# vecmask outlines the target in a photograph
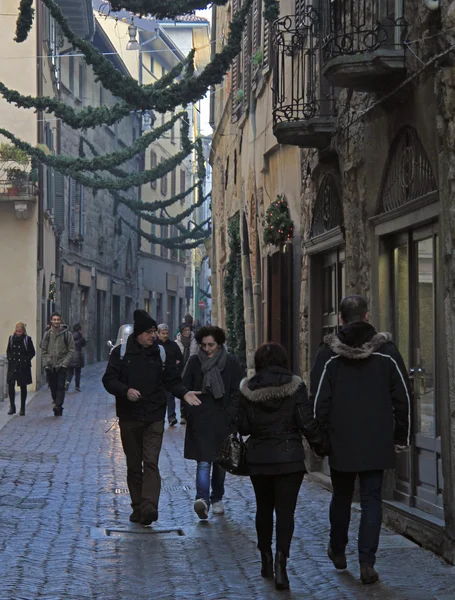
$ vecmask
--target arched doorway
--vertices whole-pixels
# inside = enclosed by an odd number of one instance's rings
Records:
[[[412,412],[413,435],[411,452],[398,456],[394,494],[395,499],[443,519],[443,486],[441,447],[441,379],[443,375],[438,339],[442,324],[442,312],[440,308],[440,267],[439,206],[437,184],[430,161],[415,129],[406,125],[397,134],[392,144],[384,171],[378,202],[378,214],[374,222],[379,244],[379,315],[381,328],[391,331],[411,377],[414,394]]]

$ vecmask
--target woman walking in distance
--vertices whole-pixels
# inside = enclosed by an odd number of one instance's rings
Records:
[[[10,409],[8,415],[16,414],[15,395],[15,387],[17,383],[21,390],[21,402],[20,415],[25,416],[25,407],[27,395],[27,385],[32,384],[31,361],[35,355],[35,350],[32,339],[26,332],[26,326],[23,322],[18,322],[15,327],[14,334],[10,336],[6,352],[8,361],[7,383],[9,387]]]
[[[213,514],[224,514],[223,504],[225,471],[214,463],[224,440],[235,427],[234,395],[238,394],[239,385],[243,375],[241,367],[237,359],[228,353],[224,345],[226,338],[224,331],[220,327],[211,326],[200,328],[196,335],[196,339],[200,347],[197,355],[190,357],[183,375],[183,384],[190,389],[201,392],[199,406],[185,406],[187,421],[184,453],[185,459],[197,460],[196,479],[196,498],[194,504],[194,509],[200,519],[207,519],[210,507]]]
[[[186,319],[190,317],[191,321],[186,320],[181,324],[179,329],[180,331],[175,340],[183,356],[183,360],[180,366],[181,366],[182,373],[190,357],[198,353],[198,345],[196,341],[195,336],[191,329],[193,321],[191,315],[186,315]],[[185,425],[186,421],[185,414],[186,407],[181,403],[181,418],[180,423]]]
[[[81,371],[85,364],[82,348],[86,345],[86,341],[82,333],[80,324],[75,324],[73,327],[73,336],[75,349],[72,361],[68,369],[66,385],[65,386],[67,391],[74,375],[75,375],[75,391],[80,392]]]
[[[287,354],[283,347],[274,343],[267,343],[259,347],[255,355],[255,376],[242,380],[240,387],[241,394],[237,420],[238,430],[241,435],[250,435],[247,445],[246,459],[257,502],[256,521],[258,544],[262,560],[262,576],[267,578],[275,576],[275,585],[278,590],[290,589],[286,569],[294,527],[294,515],[299,491],[306,471],[304,461],[304,450],[302,442],[302,433],[311,438],[314,448],[321,442],[317,425],[311,433],[305,427],[306,420],[303,410],[303,403],[307,396],[307,390],[304,382],[290,371]],[[274,512],[276,517],[276,544],[275,565],[273,561],[272,543]]]

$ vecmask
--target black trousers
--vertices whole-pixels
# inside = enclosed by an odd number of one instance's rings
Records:
[[[62,407],[64,402],[65,396],[65,386],[67,374],[67,369],[62,367],[56,369],[48,370],[48,381],[51,392],[51,394],[54,404],[58,407]]]
[[[273,532],[273,517],[274,511],[276,516],[276,551],[281,551],[289,558],[291,542],[294,530],[294,516],[298,495],[304,476],[304,471],[278,475],[252,475],[251,479],[255,493],[257,506],[256,517],[256,526],[258,541],[258,550],[267,551],[271,549]]]
[[[75,378],[75,386],[76,388],[80,388],[81,373],[81,367],[71,367],[71,365],[68,369],[67,375],[67,379],[66,380],[68,384],[68,386],[71,382],[74,374]]]
[[[15,407],[15,395],[16,391],[15,389],[16,385],[16,381],[14,380],[9,382],[9,394],[10,404]],[[21,409],[24,410],[27,396],[27,386],[20,386],[21,394]]]
[[[134,510],[139,508],[143,510],[150,506],[158,510],[159,499],[161,488],[161,480],[158,465],[164,430],[164,421],[149,423],[137,421],[119,421],[123,449],[126,455],[127,471],[127,482],[131,498],[131,504]]]
[[[330,508],[330,544],[334,553],[338,554],[344,552],[348,541],[348,532],[350,521],[352,501],[356,477],[359,476],[360,488],[361,516],[358,539],[358,545],[359,563],[373,566],[375,562],[375,557],[379,542],[380,531],[382,522],[382,502],[381,493],[383,477],[383,470],[378,470],[359,472],[340,472],[331,468],[331,476],[333,492]]]

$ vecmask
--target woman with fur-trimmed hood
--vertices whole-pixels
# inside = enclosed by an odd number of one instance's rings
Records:
[[[304,462],[305,455],[302,440],[302,433],[311,438],[313,446],[317,446],[319,433],[317,424],[312,423],[316,430],[310,433],[304,424],[312,419],[305,415],[304,403],[307,399],[307,390],[303,381],[289,370],[288,357],[283,347],[273,342],[260,346],[255,355],[255,375],[242,381],[240,387],[241,395],[237,420],[238,430],[241,435],[249,435],[246,458],[257,501],[256,524],[259,549],[261,553],[262,565],[261,575],[266,578],[275,576],[276,589],[289,589],[289,582],[286,571],[286,561],[289,555],[294,526],[294,514],[298,495],[306,470]],[[274,511],[276,516],[276,552],[274,565],[272,551],[273,517]]]

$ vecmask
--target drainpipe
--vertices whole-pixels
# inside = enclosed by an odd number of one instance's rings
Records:
[[[39,168],[38,190],[39,188],[38,205],[38,268],[42,270],[44,261],[44,255],[43,242],[44,238],[43,191],[43,168],[41,165]],[[42,25],[43,21],[43,5],[38,2],[36,23],[37,25],[37,77],[37,97],[43,97],[43,86],[42,82],[43,78],[42,50],[41,46],[43,29]],[[37,138],[38,143],[43,143],[43,111],[37,111]]]

